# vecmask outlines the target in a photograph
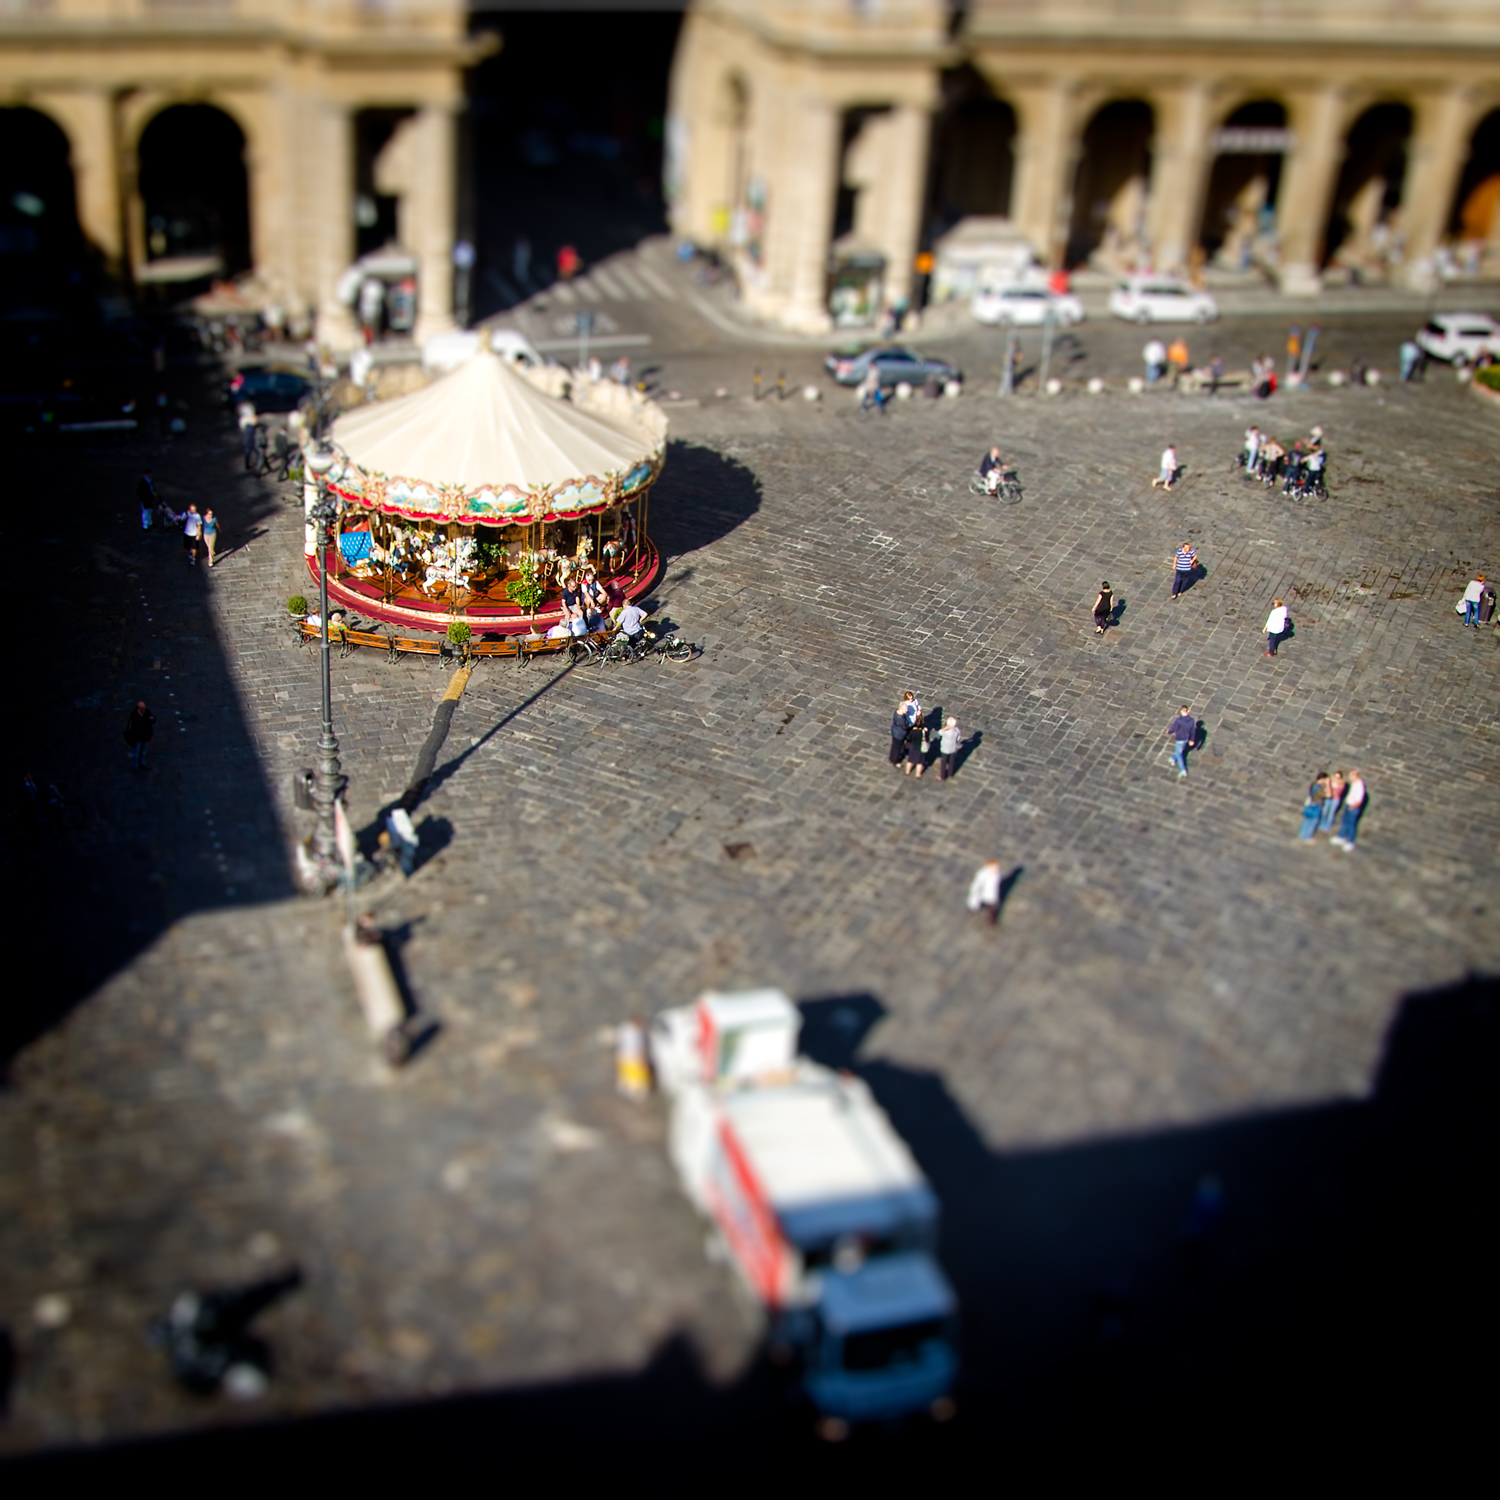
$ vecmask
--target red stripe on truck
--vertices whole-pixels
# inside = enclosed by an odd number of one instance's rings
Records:
[[[775,1309],[781,1302],[788,1253],[774,1214],[748,1160],[728,1121],[720,1120],[718,1130],[725,1170],[716,1172],[712,1196],[715,1215],[754,1290],[767,1306]]]

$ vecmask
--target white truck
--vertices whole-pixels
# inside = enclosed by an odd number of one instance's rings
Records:
[[[706,994],[695,1005],[663,1011],[652,1022],[648,1040],[655,1076],[672,1101],[670,1152],[686,1194],[712,1223],[734,1270],[765,1316],[770,1348],[793,1352],[800,1362],[802,1384],[830,1436],[860,1422],[885,1421],[924,1412],[945,1420],[954,1408],[949,1394],[956,1372],[956,1297],[934,1257],[940,1208],[930,1185],[863,1081],[796,1055],[801,1015],[781,991],[766,989],[730,994]]]

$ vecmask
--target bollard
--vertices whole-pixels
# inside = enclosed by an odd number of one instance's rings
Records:
[[[643,1100],[650,1092],[651,1078],[647,1055],[645,1030],[639,1021],[632,1020],[621,1024],[617,1033],[616,1058],[616,1076],[617,1088],[621,1095],[636,1102]]]

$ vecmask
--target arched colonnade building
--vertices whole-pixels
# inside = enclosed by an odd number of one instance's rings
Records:
[[[827,328],[831,276],[842,260],[883,262],[886,303],[911,295],[914,256],[961,216],[980,214],[1005,217],[1045,264],[1188,270],[1204,258],[1242,270],[1259,261],[1288,292],[1315,293],[1329,276],[1370,275],[1422,282],[1451,251],[1469,271],[1500,264],[1500,8],[1490,0],[978,0],[959,7],[942,0],[693,0],[675,59],[669,117],[667,190],[676,232],[733,256],[751,309],[788,327]]]
[[[0,154],[0,173],[10,190],[0,208],[0,256],[48,241],[48,214],[86,242],[110,270],[150,282],[153,265],[212,252],[230,273],[253,269],[263,297],[316,316],[319,336],[335,345],[353,342],[353,325],[334,288],[358,252],[394,236],[419,263],[419,333],[451,326],[451,276],[456,184],[456,118],[464,103],[463,73],[494,41],[470,38],[462,0],[14,0],[0,4]],[[72,204],[58,203],[59,162],[71,170]],[[26,186],[33,178],[53,184],[46,192]]]

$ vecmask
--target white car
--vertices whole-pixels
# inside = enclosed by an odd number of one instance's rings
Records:
[[[1164,276],[1134,276],[1123,279],[1111,293],[1108,304],[1110,312],[1118,317],[1144,325],[1155,322],[1192,322],[1202,324],[1219,318],[1219,307],[1210,295],[1196,291],[1186,281]]]
[[[1439,360],[1472,363],[1483,353],[1500,354],[1500,325],[1490,315],[1479,313],[1436,314],[1415,336],[1415,342],[1428,355]]]
[[[1045,323],[1049,309],[1055,323],[1063,328],[1084,322],[1085,314],[1081,303],[1076,296],[1055,293],[1045,288],[1019,285],[984,288],[974,296],[971,312],[978,322],[991,325],[1041,326]]]

